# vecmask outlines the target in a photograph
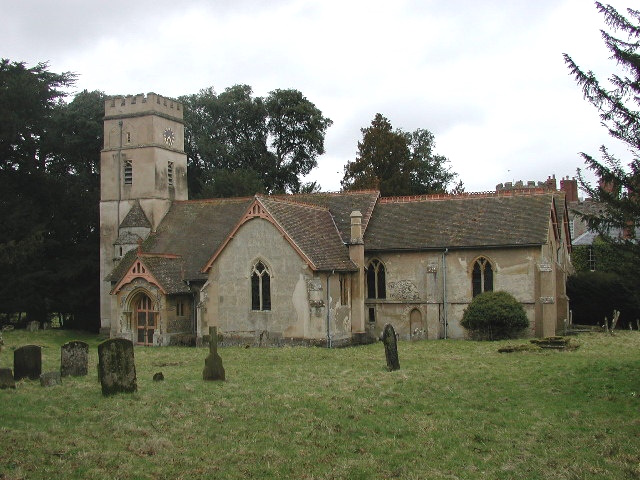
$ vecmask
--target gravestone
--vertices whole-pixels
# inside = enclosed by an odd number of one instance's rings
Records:
[[[400,369],[397,347],[397,339],[395,331],[391,324],[386,324],[384,328],[383,337],[383,341],[385,348],[385,353],[387,365],[387,370],[392,371]]]
[[[156,382],[162,381],[164,380],[164,376],[162,372],[158,372],[153,375],[153,381]]]
[[[203,380],[225,380],[225,371],[223,366],[221,357],[217,354],[217,344],[218,338],[217,331],[217,327],[209,327],[209,346],[210,352],[205,361],[205,367],[203,371]]]
[[[26,378],[34,380],[38,379],[42,371],[41,347],[36,345],[27,345],[14,350],[14,379],[17,381]]]
[[[27,323],[26,328],[28,332],[35,332],[39,330],[40,328],[40,323],[37,321],[31,321]]]
[[[40,375],[40,380],[41,386],[45,387],[49,387],[62,384],[61,375],[60,371],[55,371],[51,372],[47,372]]]
[[[103,396],[107,396],[118,393],[134,393],[137,389],[137,384],[133,344],[130,340],[119,338],[107,340],[98,345],[98,375],[101,383]]]
[[[4,389],[11,388],[16,389],[15,383],[11,369],[7,368],[0,368],[0,389]]]
[[[85,376],[88,372],[88,353],[89,347],[86,342],[78,341],[70,341],[61,346],[61,365],[60,372],[62,377],[69,376]]]

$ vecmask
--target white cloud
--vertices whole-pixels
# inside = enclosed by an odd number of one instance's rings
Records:
[[[602,142],[610,143],[593,109],[583,100],[561,57],[568,51],[579,64],[605,77],[614,69],[598,33],[603,24],[592,3],[583,0],[499,1],[452,0],[354,1],[279,0],[266,3],[253,0],[192,0],[178,3],[165,0],[93,2],[69,0],[54,2],[0,0],[5,16],[0,34],[1,56],[29,62],[50,61],[51,70],[81,73],[77,89],[102,90],[109,94],[131,94],[151,91],[175,97],[212,86],[219,91],[238,83],[251,85],[258,96],[277,88],[298,88],[335,122],[326,137],[327,152],[309,178],[319,180],[325,189],[338,189],[345,162],[354,159],[361,128],[368,126],[376,112],[386,115],[395,127],[406,129],[427,128],[436,134],[437,152],[447,156],[469,190],[490,190],[498,183],[511,180],[544,180],[549,174],[572,175],[582,164],[578,151],[596,152]],[[613,6],[624,7],[622,0],[616,0]]]

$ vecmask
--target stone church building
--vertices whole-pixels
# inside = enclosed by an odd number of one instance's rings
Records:
[[[569,314],[565,286],[571,250],[564,194],[533,189],[498,193],[382,198],[376,191],[263,196],[189,201],[182,107],[177,101],[151,94],[110,98],[105,101],[104,146],[101,155],[101,331],[145,345],[166,345],[206,334],[209,326],[217,326],[226,343],[347,345],[377,338],[386,323],[391,323],[403,339],[466,338],[460,322],[464,309],[479,292],[505,289],[523,304],[530,321],[530,335],[550,336]]]

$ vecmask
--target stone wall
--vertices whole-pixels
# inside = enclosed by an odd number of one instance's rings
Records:
[[[319,340],[324,341],[327,336],[327,312],[331,334],[341,338],[350,335],[350,321],[348,309],[336,303],[339,298],[339,278],[337,274],[329,276],[329,295],[327,295],[327,273],[313,271],[305,261],[294,249],[273,224],[261,218],[254,218],[243,225],[215,261],[210,271],[208,284],[203,291],[203,320],[200,326],[201,333],[212,324],[218,326],[221,333],[235,337],[245,337],[252,342],[261,334],[270,338]],[[252,266],[258,261],[262,261],[267,267],[271,275],[271,311],[253,311],[251,307],[251,278]]]
[[[367,257],[367,263],[375,257],[385,264],[387,292],[386,299],[366,300],[366,310],[373,308],[375,312],[376,324],[369,324],[369,332],[379,338],[385,323],[391,323],[401,339],[444,338],[443,285],[442,265],[443,251],[385,254]],[[452,338],[464,338],[466,334],[460,323],[465,308],[472,301],[472,271],[474,262],[481,256],[490,259],[494,272],[494,290],[502,290],[510,293],[523,304],[532,326],[529,334],[534,335],[536,319],[536,285],[537,263],[541,255],[541,248],[530,247],[492,250],[449,250],[446,255],[447,309],[447,337]]]

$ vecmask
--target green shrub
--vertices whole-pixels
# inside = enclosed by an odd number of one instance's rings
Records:
[[[492,340],[517,337],[530,324],[523,307],[510,293],[499,291],[478,294],[464,311],[461,325],[470,332],[472,338]]]

